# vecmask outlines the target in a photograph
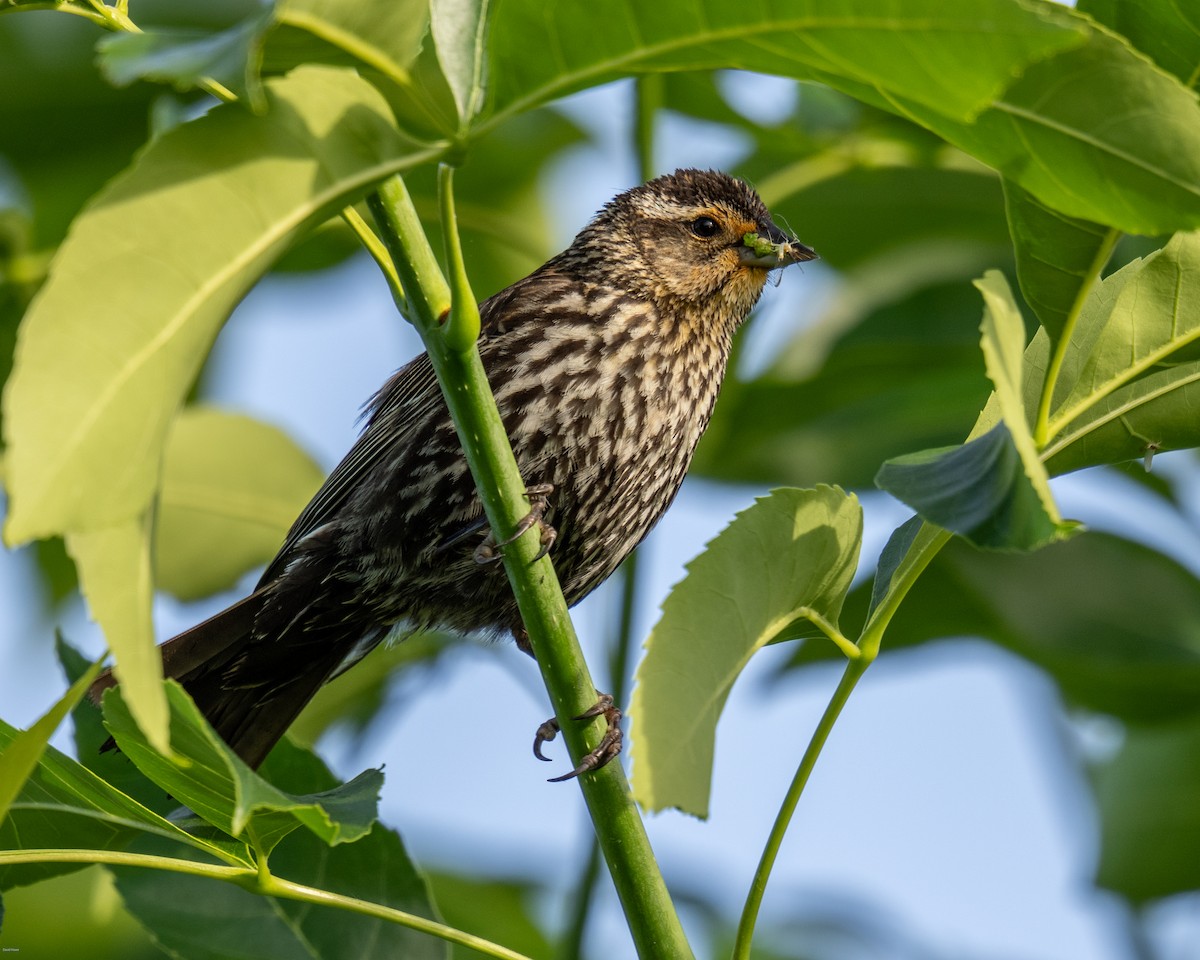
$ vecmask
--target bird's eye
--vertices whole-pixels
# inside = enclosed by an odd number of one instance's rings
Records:
[[[699,237],[704,238],[710,238],[716,235],[720,230],[720,225],[712,217],[702,216],[694,220],[691,224],[692,232]]]

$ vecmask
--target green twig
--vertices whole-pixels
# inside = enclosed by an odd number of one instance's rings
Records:
[[[185,859],[131,853],[122,851],[78,849],[31,849],[19,851],[0,851],[0,867],[36,863],[88,863],[154,869],[228,882],[262,895],[332,907],[404,926],[474,950],[500,960],[531,960],[527,956],[495,943],[435,921],[387,906],[290,881],[257,869],[201,863]]]
[[[1121,234],[1116,229],[1109,229],[1084,277],[1066,318],[1063,329],[1054,346],[1054,351],[1047,368],[1034,431],[1034,439],[1038,450],[1044,449],[1055,434],[1069,423],[1080,411],[1074,411],[1052,424],[1050,418],[1054,392],[1082,309],[1103,268],[1110,258],[1114,247]]]
[[[529,509],[525,489],[478,353],[473,344],[463,352],[452,348],[442,330],[452,313],[451,294],[422,230],[407,190],[399,176],[387,180],[368,201],[405,289],[413,320],[423,340],[454,421],[486,514],[498,541],[511,534]],[[614,763],[578,779],[640,957],[692,957],[619,763]],[[504,561],[526,631],[572,756],[578,759],[595,746],[600,736],[599,724],[574,724],[569,718],[585,711],[595,701],[595,689],[572,627],[550,557],[533,560],[541,549],[536,528],[503,549]],[[457,229],[452,221],[442,225],[447,232]]]
[[[731,960],[749,960],[754,931],[770,874],[798,803],[823,748],[852,691],[878,654],[884,632],[909,591],[924,570],[951,537],[947,531],[925,523],[920,530],[894,573],[883,601],[871,612],[857,645],[851,644],[830,622],[813,617],[810,610],[804,614],[842,649],[844,643],[854,648],[854,655],[843,649],[849,658],[841,678],[808,744],[770,832],[749,890],[737,931]]]
[[[865,657],[848,661],[840,681],[810,740],[782,804],[766,843],[750,887],[739,923],[732,955],[733,960],[749,960],[754,929],[770,874],[798,803],[824,745],[851,693],[870,663]]]

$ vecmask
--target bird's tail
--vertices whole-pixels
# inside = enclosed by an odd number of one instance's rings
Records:
[[[265,599],[261,590],[162,644],[163,674],[180,682],[217,733],[251,768],[259,765],[312,697],[338,666],[339,658],[314,656],[310,647],[303,656],[287,656],[280,643],[270,641],[255,632],[256,619]],[[110,670],[100,675],[88,693],[97,704],[105,691],[118,683]],[[104,749],[116,746],[110,739]]]

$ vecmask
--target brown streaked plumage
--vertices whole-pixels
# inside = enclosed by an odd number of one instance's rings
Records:
[[[569,604],[575,604],[608,577],[664,513],[678,490],[716,401],[734,333],[759,297],[770,269],[816,256],[777,228],[756,192],[722,173],[680,170],[622,194],[608,204],[562,254],[481,305],[483,330],[478,347],[523,476],[529,485],[552,484],[546,520],[558,533],[550,552]],[[521,633],[516,603],[500,565],[481,565],[474,556],[488,530],[458,440],[426,355],[421,355],[397,372],[374,396],[362,436],[301,514],[252,595],[163,645],[164,672],[180,680],[220,735],[251,765],[256,767],[322,684],[366,653],[398,625]],[[781,245],[771,255],[753,253],[741,240],[750,231]],[[97,696],[114,681],[105,675],[92,692]]]

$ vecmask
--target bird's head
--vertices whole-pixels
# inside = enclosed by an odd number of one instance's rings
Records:
[[[778,228],[758,194],[746,183],[721,172],[681,169],[618,195],[579,235],[561,258],[589,279],[609,285],[646,299],[688,304],[709,309],[715,308],[739,322],[758,299],[770,270],[816,258],[815,252]]]

